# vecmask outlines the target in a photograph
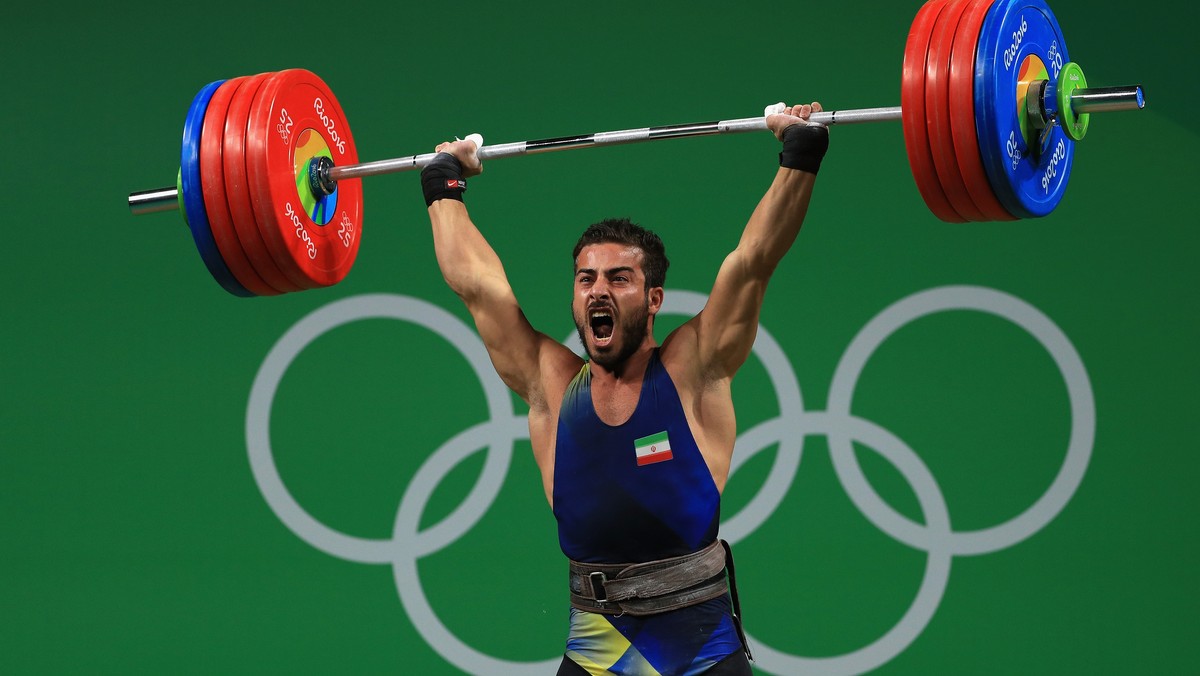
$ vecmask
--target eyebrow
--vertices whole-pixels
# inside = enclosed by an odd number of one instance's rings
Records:
[[[635,273],[635,269],[631,266],[618,266],[606,270],[605,273],[610,276],[622,272]],[[596,275],[597,270],[592,268],[580,268],[576,270],[575,275],[586,274]]]

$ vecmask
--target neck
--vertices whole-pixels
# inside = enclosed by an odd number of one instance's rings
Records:
[[[593,381],[598,379],[606,384],[616,385],[640,382],[645,372],[653,352],[657,345],[651,336],[648,336],[633,354],[610,369],[593,361],[589,366]]]

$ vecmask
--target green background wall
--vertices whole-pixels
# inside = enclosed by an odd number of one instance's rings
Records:
[[[361,320],[323,332],[284,371],[267,416],[277,475],[308,515],[398,565],[360,562],[313,546],[275,515],[252,471],[247,436],[252,384],[276,342],[305,317],[341,300],[391,293],[468,320],[440,278],[415,175],[367,178],[364,241],[354,272],[338,287],[269,299],[233,299],[208,277],[177,214],[130,217],[124,195],[173,181],[183,116],[196,89],[214,79],[298,66],[316,71],[340,97],[364,160],[423,152],[450,136],[479,130],[490,142],[751,115],[770,102],[819,99],[829,108],[898,105],[902,48],[918,2],[760,3],[239,3],[219,1],[186,5],[140,2],[103,6],[23,3],[6,11],[0,120],[7,139],[0,342],[0,671],[7,673],[458,673],[469,651],[443,657],[424,636],[436,628],[397,592],[396,576],[415,565],[429,608],[470,651],[515,663],[553,660],[565,634],[564,564],[524,439],[494,491],[475,490],[487,453],[473,452],[435,482],[414,475],[451,437],[490,419],[484,389],[458,350],[419,321]],[[1096,84],[1145,83],[1148,108],[1094,119],[1061,207],[1044,220],[950,226],[931,217],[914,188],[898,123],[837,129],[805,230],[773,280],[761,324],[786,357],[781,371],[754,357],[735,383],[742,431],[763,431],[729,484],[724,514],[733,519],[771,483],[780,438],[803,458],[778,506],[736,543],[749,632],[779,654],[836,658],[877,643],[913,605],[931,556],[874,525],[838,481],[824,424],[838,361],[861,329],[891,305],[922,291],[962,285],[998,291],[1046,315],[1085,367],[1095,416],[1085,473],[1059,513],[1018,541],[978,555],[955,555],[928,621],[876,658],[879,673],[1194,673],[1200,632],[1197,529],[1198,225],[1194,203],[1200,138],[1189,116],[1199,107],[1192,74],[1200,63],[1193,5],[1055,0],[1070,52]],[[1027,331],[991,313],[959,310],[922,317],[894,333],[872,354],[854,388],[851,412],[914,453],[938,486],[954,531],[977,531],[1013,520],[1047,491],[1067,456],[1072,399],[1050,353]],[[668,291],[704,293],[773,172],[776,143],[765,132],[490,162],[467,196],[474,216],[500,253],[531,322],[552,335],[568,337],[569,250],[582,226],[608,215],[628,215],[662,233],[673,261]],[[865,441],[853,449],[872,487],[901,517],[925,524],[918,487]],[[390,543],[404,496],[420,528],[459,524],[444,544],[402,536]],[[771,378],[796,379],[806,414],[780,410]],[[496,463],[508,448],[504,417],[490,429]]]

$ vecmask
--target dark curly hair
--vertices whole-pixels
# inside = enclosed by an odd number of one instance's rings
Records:
[[[604,243],[616,243],[638,247],[643,253],[643,271],[646,281],[646,289],[664,286],[669,263],[662,240],[653,232],[633,223],[627,218],[609,218],[590,225],[580,237],[573,250],[572,260],[576,261],[583,248],[589,245]]]

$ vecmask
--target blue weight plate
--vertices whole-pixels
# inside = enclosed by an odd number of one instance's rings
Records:
[[[214,279],[227,291],[235,296],[250,297],[255,295],[237,281],[222,258],[209,224],[203,196],[200,166],[200,142],[204,117],[213,94],[225,80],[219,80],[204,86],[197,94],[188,110],[184,125],[180,167],[180,184],[185,217],[197,248],[205,265]]]
[[[1049,7],[1040,0],[998,0],[988,12],[982,26],[976,54],[974,98],[976,114],[976,128],[982,160],[993,190],[1006,209],[1015,216],[1025,218],[1046,216],[1057,206],[1065,191],[1073,162],[1074,142],[1057,126],[1045,137],[1027,124],[1025,111],[1029,82],[1040,79],[1056,80],[1061,69],[1069,60],[1062,31]]]

